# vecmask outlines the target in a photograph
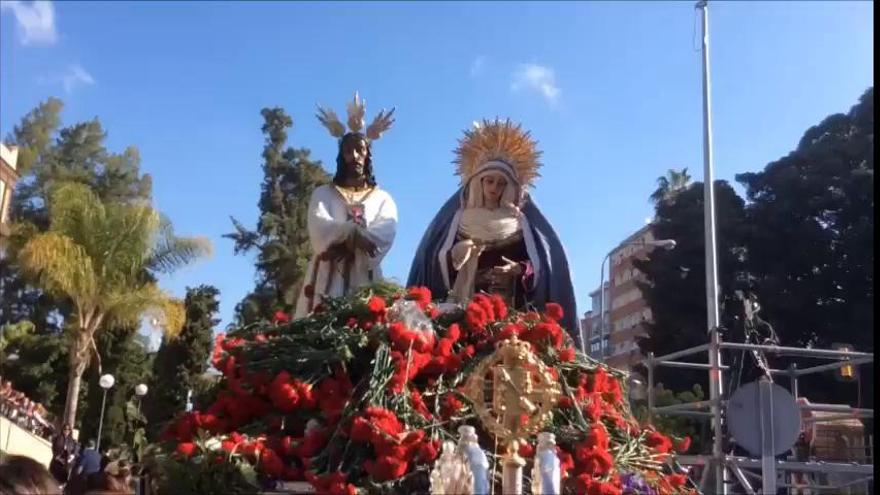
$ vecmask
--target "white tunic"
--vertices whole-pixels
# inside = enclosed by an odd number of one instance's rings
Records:
[[[308,223],[309,236],[314,255],[310,262],[294,314],[296,318],[306,316],[321,300],[322,296],[339,297],[345,295],[346,262],[321,259],[321,255],[332,246],[348,239],[357,231],[376,245],[378,251],[373,258],[362,251],[355,250],[354,258],[348,265],[348,293],[372,282],[381,280],[380,263],[391,247],[396,233],[397,215],[396,205],[388,193],[376,186],[362,201],[365,227],[359,226],[349,219],[349,203],[331,183],[315,189],[310,199]],[[306,295],[313,290],[313,298]]]

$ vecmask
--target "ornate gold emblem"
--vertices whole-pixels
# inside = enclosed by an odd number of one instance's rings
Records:
[[[521,468],[526,464],[518,454],[519,445],[529,436],[538,432],[551,417],[553,409],[561,393],[560,388],[546,366],[532,351],[528,342],[521,341],[515,337],[501,342],[494,353],[478,364],[465,386],[465,394],[470,400],[483,425],[505,448],[503,459],[504,470],[503,477],[504,493],[521,493]]]

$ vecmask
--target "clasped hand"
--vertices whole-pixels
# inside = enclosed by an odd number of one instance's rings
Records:
[[[345,240],[333,245],[327,250],[327,254],[331,259],[340,260],[352,255],[357,249],[371,257],[375,257],[379,251],[377,245],[372,241],[362,234],[360,230],[356,228]]]

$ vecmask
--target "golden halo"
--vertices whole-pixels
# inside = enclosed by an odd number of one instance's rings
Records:
[[[539,176],[537,171],[542,165],[539,161],[541,152],[537,150],[537,142],[531,138],[530,133],[522,129],[520,124],[515,124],[509,119],[502,120],[498,119],[492,120],[485,119],[481,122],[475,122],[473,129],[465,130],[458,147],[455,151],[456,158],[453,162],[456,166],[456,175],[460,175],[463,186],[476,173],[480,166],[490,161],[503,161],[512,167],[520,184],[524,188],[532,185],[533,180]]]

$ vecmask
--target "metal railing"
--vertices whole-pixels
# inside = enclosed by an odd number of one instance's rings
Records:
[[[709,483],[709,466],[720,465],[724,468],[723,486],[739,485],[748,494],[774,492],[778,488],[839,492],[844,489],[873,481],[873,447],[869,439],[869,445],[853,447],[861,450],[865,462],[826,462],[819,460],[800,461],[791,459],[783,461],[770,457],[757,458],[723,455],[719,458],[712,455],[678,456],[677,460],[683,465],[703,466],[702,490],[706,493],[714,493],[706,488],[717,489],[718,485]],[[657,357],[649,352],[643,363],[647,370],[647,410],[649,422],[656,415],[683,416],[712,419],[718,422],[723,420],[723,409],[727,402],[723,398],[657,407],[654,403],[655,369],[661,367],[710,371],[710,379],[723,382],[723,373],[732,369],[719,363],[716,367],[702,362],[683,362],[678,359],[709,351],[708,343]],[[720,349],[762,352],[779,356],[832,360],[829,363],[800,369],[795,362],[785,369],[769,369],[770,376],[783,376],[788,378],[790,390],[796,401],[799,396],[798,385],[802,377],[838,369],[847,366],[856,366],[873,362],[873,354],[843,350],[819,349],[719,342]],[[798,404],[799,410],[839,414],[805,419],[808,423],[827,422],[842,419],[873,419],[873,409],[859,408],[837,404]],[[808,482],[794,484],[794,473],[836,474],[857,477],[841,483],[821,483],[825,476],[804,475]],[[776,482],[779,472],[786,476],[781,478],[792,482]],[[758,483],[757,488],[753,488],[749,478]],[[759,470],[759,474],[748,470]]]

